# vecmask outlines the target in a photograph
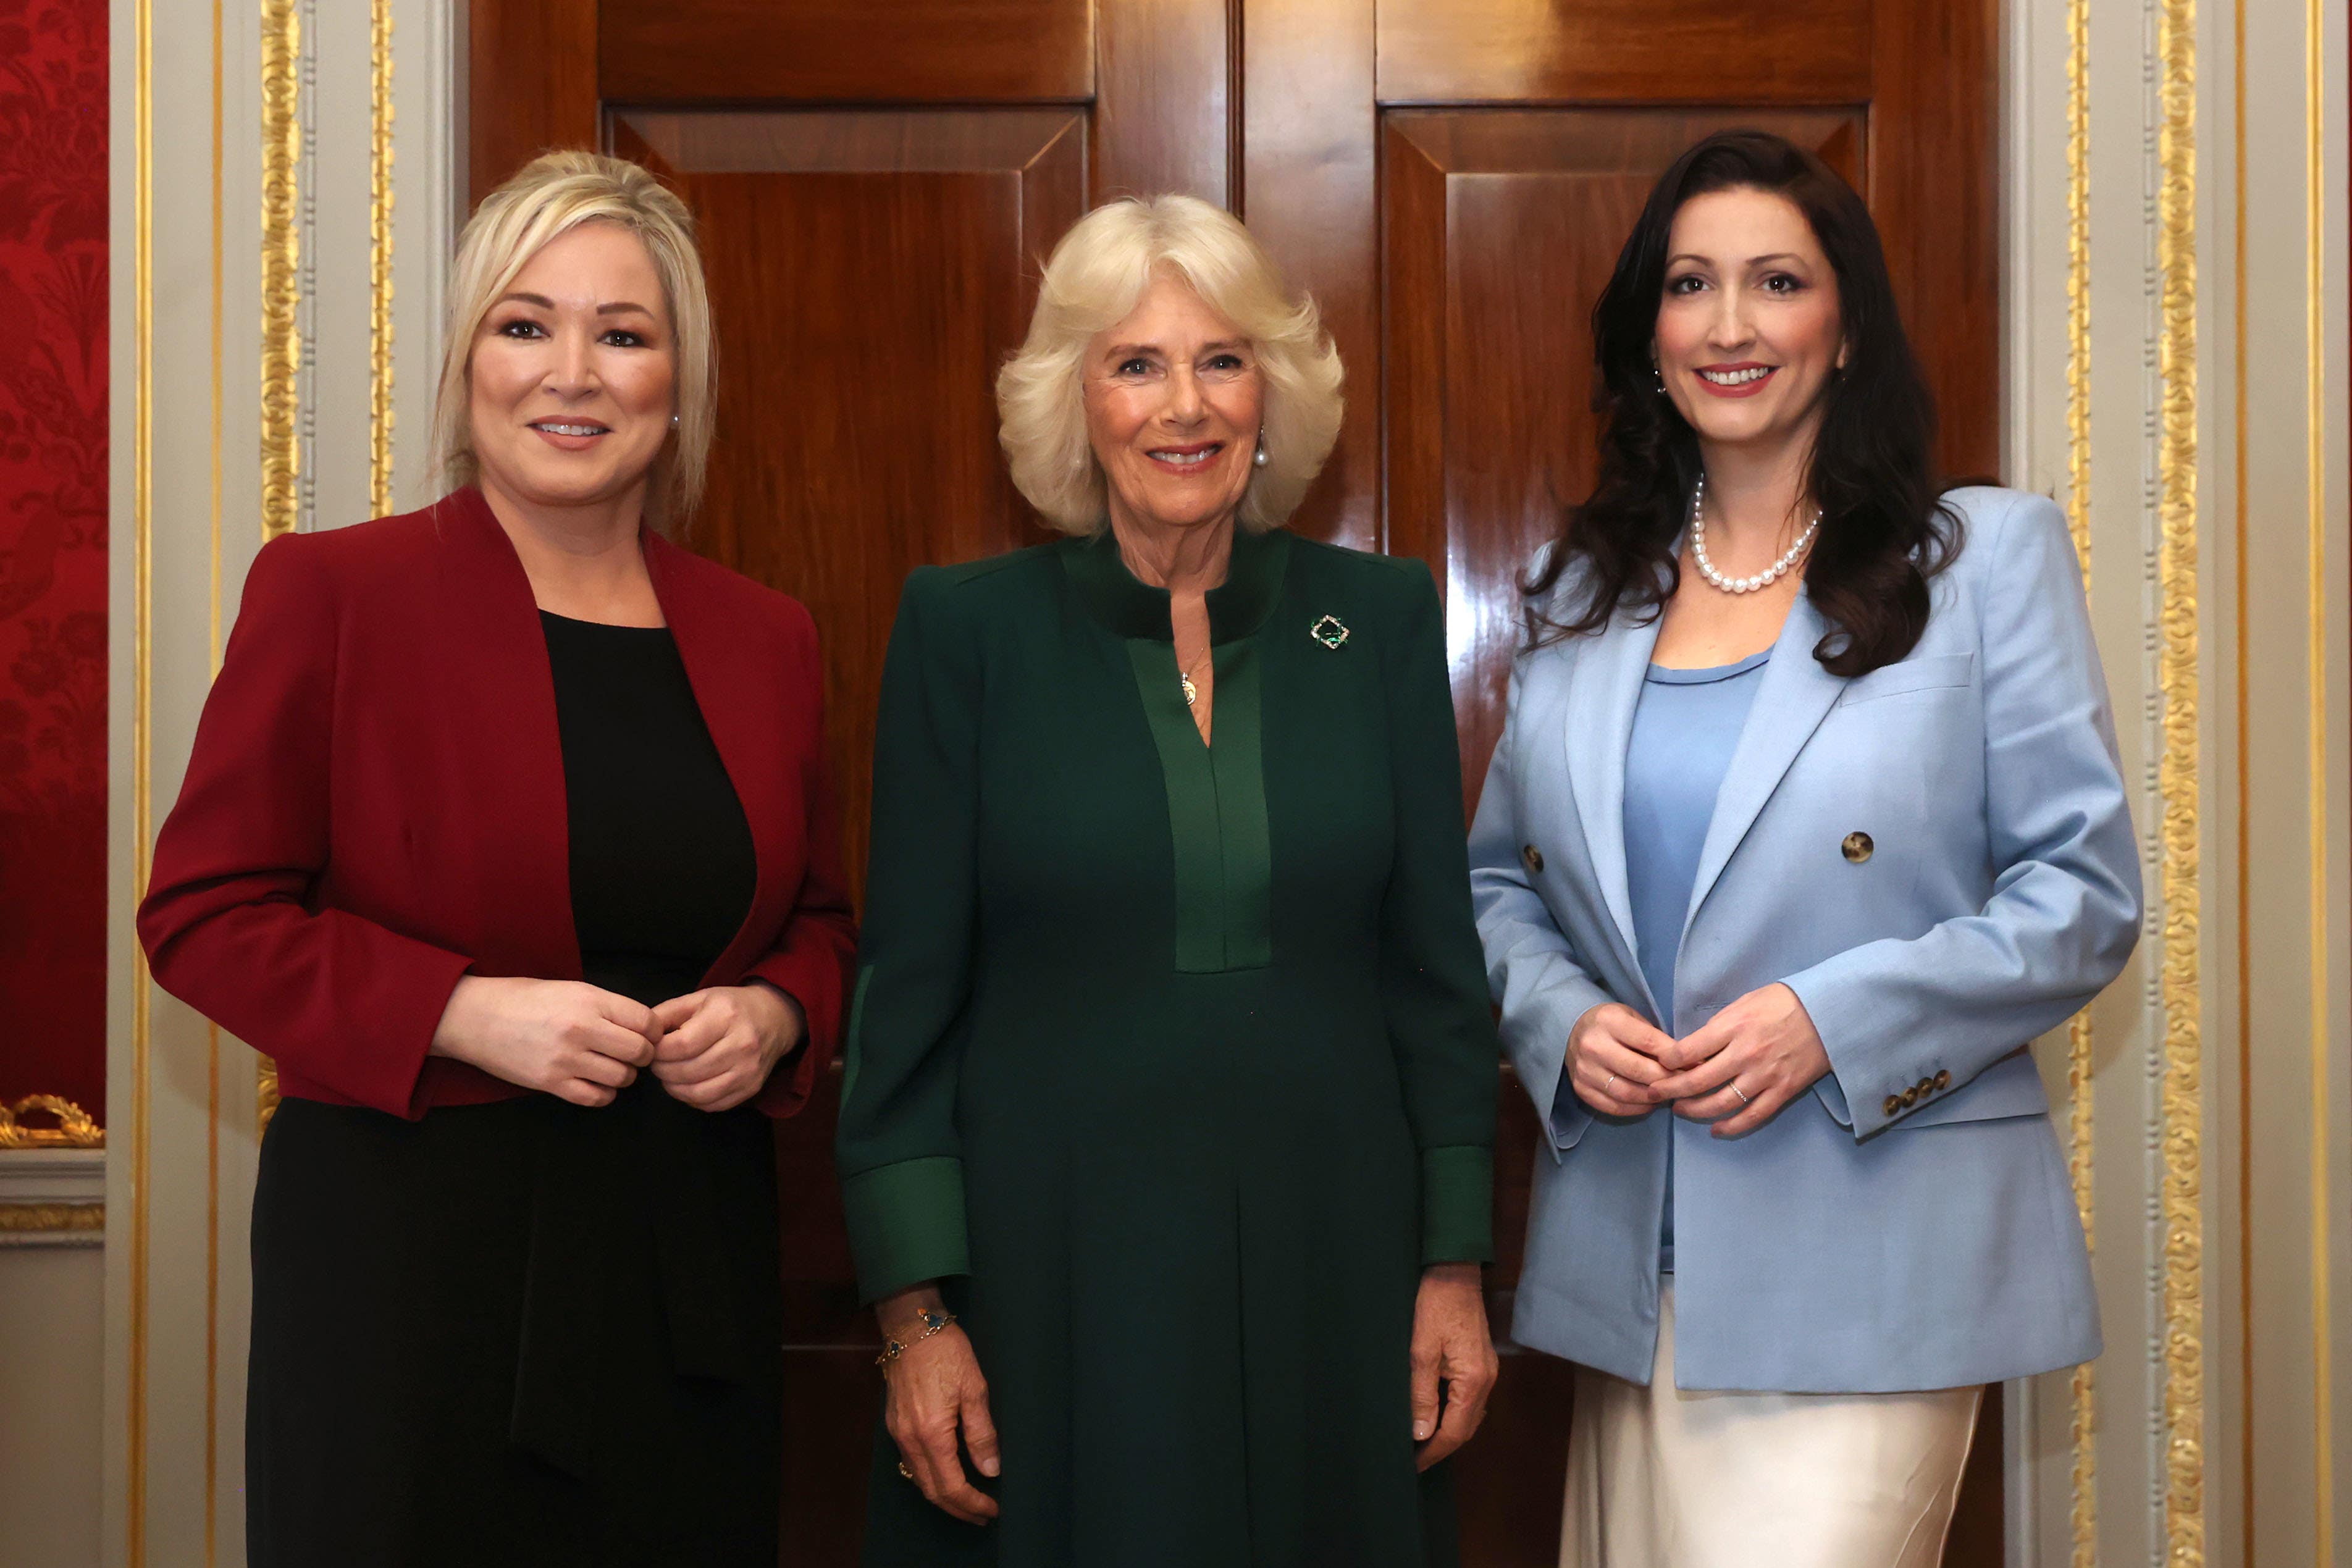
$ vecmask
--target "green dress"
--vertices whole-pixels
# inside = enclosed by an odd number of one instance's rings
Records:
[[[1002,1443],[1001,1518],[984,1529],[960,1524],[924,1501],[877,1434],[865,1562],[892,1568],[971,1563],[1012,1568],[1422,1568],[1455,1560],[1444,1466],[1417,1479],[1409,1407],[1409,1332],[1423,1264],[1489,1259],[1497,1051],[1469,901],[1459,767],[1437,596],[1425,566],[1317,544],[1280,531],[1236,538],[1226,583],[1207,594],[1215,665],[1213,747],[1202,744],[1181,692],[1166,593],[1137,582],[1106,534],[910,576],[883,675],[863,957],[850,1019],[838,1149],[850,1233],[867,1298],[940,1278],[978,1353]]]

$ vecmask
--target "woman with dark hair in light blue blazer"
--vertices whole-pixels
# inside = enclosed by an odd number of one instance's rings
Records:
[[[1878,238],[1860,198],[1816,159],[1774,136],[1733,131],[1694,146],[1658,183],[1594,314],[1604,427],[1599,483],[1529,572],[1530,626],[1470,844],[1475,902],[1507,1047],[1549,1134],[1537,1174],[1513,1337],[1580,1364],[1561,1562],[1578,1568],[1924,1568],[1939,1561],[1983,1384],[2082,1363],[2101,1346],[2084,1241],[2029,1041],[2077,1010],[2118,973],[2137,940],[2142,894],[2106,695],[2063,517],[2047,499],[1990,487],[1938,492],[1928,473],[1931,407],[1896,314]]]

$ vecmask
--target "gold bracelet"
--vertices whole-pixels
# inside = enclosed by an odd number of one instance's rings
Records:
[[[881,1352],[875,1358],[875,1364],[885,1368],[900,1358],[908,1348],[935,1335],[959,1322],[954,1313],[942,1308],[923,1310],[919,1315],[924,1329],[910,1341],[902,1342],[886,1335]]]

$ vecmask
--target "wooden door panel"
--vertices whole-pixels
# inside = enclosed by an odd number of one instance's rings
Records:
[[[1941,473],[1953,477],[1998,477],[2000,466],[2000,221],[1996,104],[1997,0],[1879,0],[1875,14],[1868,180],[1863,186],[1883,240],[1898,304],[1936,401],[1938,422],[1937,458]]]
[[[1285,268],[1290,282],[1313,295],[1346,367],[1346,411],[1337,447],[1289,525],[1300,533],[1362,550],[1382,548],[1381,363],[1377,106],[1375,87],[1376,19],[1370,0],[1250,0],[1243,8],[1245,84],[1239,201],[1252,232]]]
[[[1856,110],[1394,110],[1383,117],[1382,182],[1387,354],[1382,366],[1388,423],[1388,549],[1423,558],[1446,591],[1451,668],[1467,799],[1473,809],[1501,724],[1507,667],[1524,623],[1517,580],[1533,550],[1556,532],[1562,508],[1590,489],[1597,462],[1590,313],[1657,174],[1696,138],[1728,125],[1759,125],[1814,149],[1853,179],[1864,139]]]
[[[1221,0],[1097,0],[1097,90],[1094,106],[1095,121],[1093,203],[1121,196],[1183,192],[1230,208],[1240,205],[1234,177],[1239,126],[1234,115],[1240,93],[1230,71],[1234,43],[1228,9]]]
[[[782,1391],[785,1419],[781,1497],[781,1568],[854,1568],[860,1561],[874,1430],[882,1410],[882,1385],[873,1361],[875,1350],[870,1314],[859,1312],[862,1337],[856,1343],[812,1345],[787,1343]]]
[[[757,110],[625,109],[614,110],[615,152],[626,152],[621,137],[632,137],[674,178],[726,173],[1020,174],[1029,193],[1050,193],[1057,213],[1084,202],[1085,111],[1081,109]]]
[[[1769,5],[1700,0],[1380,0],[1379,95],[1383,103],[1598,101],[1820,104],[1867,102],[1873,85],[1873,0],[1782,0]]]
[[[469,209],[532,157],[552,147],[593,147],[600,143],[596,0],[467,0],[467,114]]]
[[[1094,16],[1088,0],[600,0],[598,86],[606,101],[973,102],[1085,100],[1094,97]]]
[[[1230,204],[1238,138],[1228,68],[1234,43],[1225,5],[1192,0],[602,0],[594,87],[609,103],[1055,103],[1089,105],[1093,198],[1180,190]]]
[[[788,1568],[848,1568],[858,1561],[873,1431],[881,1413],[882,1387],[873,1360],[877,1346],[872,1314],[860,1306],[834,1169],[833,1135],[837,1121],[837,1085],[821,1089],[804,1112],[777,1128],[784,1335],[782,1364],[783,1461],[780,1504],[783,1525],[782,1562]]]

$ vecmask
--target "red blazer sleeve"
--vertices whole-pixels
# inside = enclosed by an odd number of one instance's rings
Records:
[[[137,929],[158,983],[243,1040],[357,1103],[412,1118],[423,1114],[416,1086],[433,1033],[468,959],[314,901],[331,858],[331,767],[337,697],[338,619],[334,584],[297,537],[273,541],[256,557],[220,672],[204,708],[180,796],[159,835]]]
[[[806,867],[796,904],[770,952],[753,963],[746,975],[775,986],[798,1002],[806,1019],[807,1040],[793,1058],[780,1065],[753,1103],[772,1118],[788,1116],[803,1108],[842,1038],[844,999],[856,949],[856,924],[842,862],[837,802],[824,749],[822,674],[814,627],[797,604],[796,642],[803,644],[807,717],[803,753],[808,759],[804,787]]]

